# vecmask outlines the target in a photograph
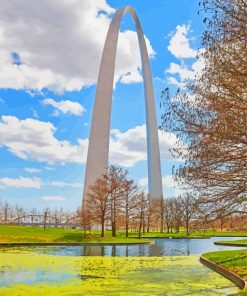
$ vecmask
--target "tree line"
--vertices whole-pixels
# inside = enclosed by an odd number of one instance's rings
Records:
[[[82,222],[83,228],[89,231],[96,228],[100,225],[101,233],[101,237],[104,237],[106,229],[111,231],[113,237],[117,236],[117,230],[125,232],[125,236],[128,237],[129,231],[133,232],[137,232],[140,238],[142,233],[155,231],[171,233],[180,231],[181,226],[185,227],[187,236],[192,230],[199,229],[204,229],[211,226],[208,221],[221,220],[221,228],[223,229],[226,214],[222,208],[215,219],[213,215],[209,220],[207,209],[200,199],[195,198],[193,194],[186,192],[177,197],[165,198],[161,197],[157,198],[152,198],[135,183],[133,179],[129,178],[128,171],[120,167],[110,166],[107,173],[103,175],[99,178],[89,187],[90,191],[84,203],[82,211]],[[245,223],[247,215],[243,215]],[[236,215],[231,217],[236,219]]]
[[[57,227],[78,228],[84,230],[86,234],[94,231],[100,229],[100,235],[104,238],[106,230],[110,231],[114,238],[119,231],[124,232],[126,237],[131,233],[136,232],[140,238],[143,233],[157,232],[164,233],[177,233],[181,231],[181,227],[184,227],[187,235],[198,229],[204,230],[210,227],[224,228],[227,227],[232,229],[245,230],[247,218],[247,214],[243,213],[235,213],[231,215],[223,208],[217,211],[216,217],[208,214],[208,205],[203,203],[192,194],[187,192],[175,197],[166,198],[162,197],[158,198],[151,198],[146,192],[139,188],[135,181],[129,177],[128,171],[116,166],[110,166],[107,173],[98,178],[95,183],[91,185],[89,194],[82,207],[78,207],[76,211],[70,211],[62,208],[54,209],[47,207],[41,210],[35,208],[28,210],[18,204],[12,206],[8,201],[0,202],[0,224],[40,226],[47,227]]]
[[[11,204],[7,201],[0,201],[0,224],[5,224],[34,225],[40,225],[44,226],[44,228],[48,225],[52,225],[55,227],[61,226],[66,227],[70,227],[76,225],[80,226],[80,216],[81,210],[79,209],[75,211],[76,212],[63,209],[63,207],[51,209],[50,207],[47,207],[42,210],[36,209],[38,208],[33,208],[30,210],[25,209],[24,207],[18,204],[14,205]]]

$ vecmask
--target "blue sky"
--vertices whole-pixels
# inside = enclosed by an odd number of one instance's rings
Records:
[[[114,11],[119,7],[130,5],[135,9],[140,19],[146,37],[151,64],[159,125],[161,111],[159,107],[161,91],[168,85],[174,91],[178,86],[184,88],[185,81],[201,71],[202,63],[195,58],[200,46],[200,37],[203,29],[202,16],[198,15],[198,1],[165,0],[147,1],[130,0],[108,1],[99,0],[69,1],[12,1],[2,0],[0,10],[0,164],[0,201],[6,200],[12,204],[18,203],[27,208],[62,207],[73,210],[81,204],[86,155],[98,69],[105,37]],[[140,70],[141,66],[138,46],[134,25],[130,16],[125,14],[122,23],[118,46],[111,124],[112,133],[110,148],[110,162],[125,167],[142,188],[147,188],[147,170],[145,140],[145,118],[143,85]],[[160,132],[160,142],[164,195],[171,196],[178,193],[179,189],[174,189],[174,183],[172,179],[172,166],[180,163],[170,155],[169,150],[175,143],[175,136]]]

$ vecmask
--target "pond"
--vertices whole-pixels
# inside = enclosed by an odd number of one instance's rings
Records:
[[[156,244],[133,245],[107,245],[103,246],[95,245],[65,246],[50,246],[46,248],[42,247],[33,247],[27,248],[31,251],[36,252],[40,254],[55,255],[64,256],[116,256],[120,257],[141,256],[184,256],[201,254],[203,253],[227,249],[231,250],[235,249],[239,249],[239,247],[229,247],[213,245],[215,241],[223,240],[220,237],[212,237],[214,238],[202,239],[167,239],[161,238],[153,239]],[[237,237],[224,237],[224,240],[231,240],[242,239]],[[21,247],[16,249],[21,250]]]
[[[43,255],[22,250],[22,252],[0,253],[0,296],[52,295],[54,296],[65,295],[78,295],[89,296],[93,295],[104,296],[117,296],[136,295],[140,296],[155,295],[179,296],[184,295],[202,296],[231,295],[239,291],[237,287],[228,280],[200,264],[199,259],[199,255],[181,256],[148,257],[119,257],[105,256],[101,257],[93,256],[65,256]]]
[[[90,246],[86,245],[76,246],[19,247],[0,248],[0,295],[81,295],[126,295],[169,295],[173,296],[180,295],[208,296],[223,295],[230,295],[239,291],[237,287],[229,281],[202,265],[199,261],[199,254],[217,250],[230,249],[238,249],[233,247],[215,246],[214,242],[223,239],[218,237],[207,239],[154,239],[155,244],[149,245],[120,245]],[[227,237],[223,240],[233,240],[238,238]]]

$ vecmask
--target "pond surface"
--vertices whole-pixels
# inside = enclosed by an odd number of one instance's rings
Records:
[[[108,296],[137,295],[141,296],[152,295],[161,295],[178,296],[185,295],[202,296],[231,295],[239,289],[229,281],[202,265],[199,261],[199,254],[212,251],[228,249],[240,249],[236,247],[215,246],[214,241],[222,240],[221,236],[208,239],[153,239],[156,244],[138,245],[125,245],[91,246],[87,245],[75,246],[18,247],[0,248],[0,295],[24,296],[29,295],[82,295],[87,296],[92,295]],[[238,237],[225,237],[224,240],[232,240],[239,239]]]
[[[134,295],[143,296],[151,295],[154,296],[158,295],[177,296],[185,295],[196,296],[202,296],[231,295],[240,291],[232,283],[221,276],[202,265],[199,261],[199,255],[184,256],[142,257],[119,257],[105,256],[101,257],[85,256],[59,256],[39,254],[35,252],[12,250],[0,253],[0,296],[7,296],[47,295],[58,296],[64,295],[103,296],[130,296]]]
[[[27,249],[37,253],[42,254],[52,255],[67,256],[114,256],[122,257],[139,256],[182,256],[195,255],[213,251],[226,250],[224,249],[230,250],[239,249],[239,247],[232,247],[220,246],[214,245],[214,242],[224,239],[225,240],[236,240],[242,238],[234,237],[214,237],[207,239],[167,239],[161,238],[151,239],[155,241],[155,244],[137,245],[114,245],[96,246],[91,245],[71,246],[50,246],[46,248],[42,247],[31,247]]]

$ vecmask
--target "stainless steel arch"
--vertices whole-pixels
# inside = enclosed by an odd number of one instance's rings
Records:
[[[128,6],[117,10],[111,22],[106,39],[103,51],[99,72],[97,86],[90,136],[87,159],[84,186],[83,200],[87,200],[87,194],[89,191],[89,186],[94,183],[96,179],[100,177],[106,172],[108,165],[110,127],[112,96],[115,63],[116,57],[117,44],[120,26],[122,16],[126,13],[130,13],[135,21],[142,63],[142,67],[144,83],[146,118],[147,147],[148,159],[148,175],[149,193],[152,198],[160,198],[162,195],[162,183],[160,163],[160,156],[156,116],[152,81],[150,65],[146,45],[142,28],[137,15],[131,7]]]

